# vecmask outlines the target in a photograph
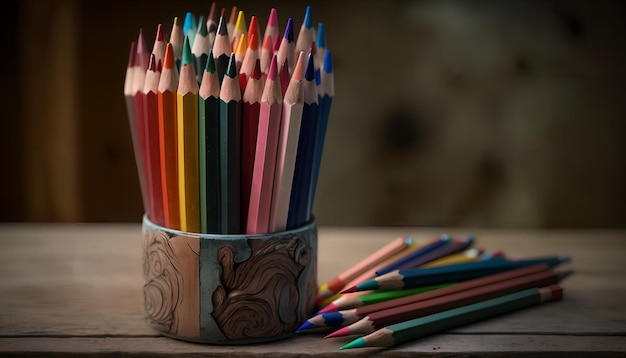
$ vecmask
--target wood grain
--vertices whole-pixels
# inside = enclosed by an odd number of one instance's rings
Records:
[[[116,355],[143,356],[175,355],[180,356],[266,355],[275,352],[279,357],[300,356],[305,353],[334,357],[343,341],[323,338],[323,334],[306,334],[268,344],[230,347],[192,344],[163,337],[147,326],[143,319],[141,227],[137,224],[0,224],[0,354],[5,355],[87,355],[112,356]],[[429,237],[446,232],[452,235],[474,234],[477,246],[490,250],[503,249],[511,258],[555,254],[571,255],[571,266],[577,273],[564,281],[565,296],[562,301],[547,304],[467,326],[385,351],[364,350],[350,353],[355,356],[412,356],[419,353],[445,357],[462,356],[487,357],[508,356],[574,356],[575,352],[596,357],[623,356],[626,352],[626,310],[621,300],[626,296],[624,256],[626,252],[626,236],[624,231],[567,231],[443,230],[435,228],[319,228],[318,282],[325,282],[399,235]]]

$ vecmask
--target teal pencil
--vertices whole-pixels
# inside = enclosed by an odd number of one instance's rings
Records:
[[[552,256],[539,258],[511,260],[507,259],[495,259],[484,261],[479,261],[428,268],[421,268],[402,270],[396,270],[356,285],[343,291],[342,293],[354,292],[368,290],[383,290],[407,288],[454,281],[461,281],[481,277],[495,273],[508,271],[518,268],[542,264],[546,264],[552,268],[562,263],[570,261],[569,257]]]
[[[488,300],[468,305],[422,317],[387,326],[365,336],[356,339],[341,347],[341,350],[354,348],[375,347],[391,347],[456,327],[475,322],[545,302],[560,300],[564,290],[558,285],[552,285],[547,287],[529,289]]]
[[[237,73],[235,55],[231,53],[230,60],[220,90],[220,122],[219,126],[220,130],[220,208],[221,212],[220,233],[225,234],[233,234],[240,233],[241,229],[240,211],[241,205],[241,133],[242,129],[241,118],[241,104],[242,100]]]
[[[219,95],[220,89],[212,51],[209,51],[199,92],[199,131],[200,141],[199,145],[200,151],[200,225],[202,233],[219,233],[220,212],[219,208],[220,198],[220,174],[219,149],[220,145],[219,126]]]
[[[199,83],[202,83],[202,78],[204,74],[209,52],[212,48],[211,47],[211,42],[208,36],[207,24],[203,16],[200,16],[199,23],[193,46],[191,49],[197,78]]]

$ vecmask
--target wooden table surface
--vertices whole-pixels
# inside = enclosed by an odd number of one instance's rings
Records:
[[[322,333],[308,333],[272,343],[238,346],[222,346],[195,344],[160,336],[145,323],[143,316],[141,257],[141,226],[137,224],[0,224],[0,356],[117,356],[148,357],[165,356],[190,357],[257,356],[261,357],[346,356],[414,357],[420,355],[448,357],[516,357],[529,355],[544,357],[626,357],[626,283],[626,231],[612,230],[552,231],[472,230],[404,227],[400,228],[319,228],[318,276],[321,284],[398,236],[433,237],[445,232],[454,235],[473,234],[477,240],[475,246],[490,250],[502,250],[510,257],[526,257],[555,254],[570,255],[575,273],[563,282],[564,294],[563,300],[537,306],[421,339],[390,349],[367,348],[339,351],[339,347],[354,338],[324,339]]]

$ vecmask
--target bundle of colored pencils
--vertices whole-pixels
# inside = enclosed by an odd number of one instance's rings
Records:
[[[334,89],[331,51],[327,50],[323,23],[314,28],[311,7],[307,7],[301,27],[297,30],[291,17],[287,20],[283,35],[280,34],[277,10],[272,7],[263,34],[257,16],[252,16],[248,25],[244,12],[233,6],[228,18],[224,8],[219,12],[214,1],[207,17],[187,13],[183,23],[175,16],[169,37],[160,23],[153,46],[149,51],[142,28],[136,41],[131,43],[124,90],[134,152],[145,212],[150,220],[158,225],[190,232],[218,234],[253,234],[282,231],[298,227],[310,221]]]
[[[543,302],[559,300],[562,295],[561,281],[571,274],[573,270],[556,270],[557,266],[570,261],[570,257],[557,255],[528,258],[509,258],[500,251],[490,252],[474,247],[474,237],[455,238],[442,234],[439,238],[417,241],[407,237],[398,237],[357,264],[321,286],[316,302],[320,310],[299,328],[298,332],[335,330],[324,337],[328,338],[355,335],[362,335],[339,349],[345,349],[365,347],[389,347],[425,336]]]

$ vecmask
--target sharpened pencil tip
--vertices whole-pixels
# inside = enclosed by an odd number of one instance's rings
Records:
[[[258,50],[258,42],[256,34],[251,34],[248,39],[248,48],[254,51]]]
[[[363,348],[367,346],[366,341],[361,337],[360,337],[356,339],[343,346],[340,347],[340,350],[350,349],[357,348]]]
[[[327,313],[332,312],[338,311],[340,309],[333,303],[331,303],[324,307],[317,312],[319,314]]]
[[[304,25],[307,29],[311,29],[313,26],[312,10],[311,6],[307,6],[306,8],[304,20]]]
[[[216,69],[215,62],[212,49],[210,49],[208,55],[207,62],[205,67],[205,71],[211,73],[211,74],[215,73]]]
[[[235,25],[235,29],[238,29],[236,30],[244,32],[247,30],[246,23],[245,15],[243,11],[239,11],[238,14],[238,16]]]
[[[241,55],[241,56],[245,56],[245,53],[248,46],[246,33],[245,35],[243,32],[240,36],[239,40],[237,43],[237,47],[235,53]]]
[[[275,8],[271,8],[269,17],[268,22],[269,25],[272,26],[276,27],[278,24],[277,15],[277,11]]]
[[[293,23],[293,19],[291,18],[289,18],[287,24],[284,35],[284,38],[287,39],[288,42],[294,42],[294,36]]]
[[[357,286],[351,286],[353,287],[346,288],[341,291],[340,290],[340,294],[350,293],[358,291],[357,290]]]
[[[308,60],[305,72],[304,77],[307,81],[313,81],[315,78],[314,60],[314,56],[313,54],[309,54],[308,56]]]
[[[318,23],[317,40],[318,47],[322,48],[326,48],[326,39],[324,25],[323,23]]]
[[[157,68],[156,58],[155,54],[151,54],[149,60],[148,71],[150,71],[155,72]]]
[[[226,73],[226,77],[227,76],[231,78],[235,78],[237,75],[237,71],[235,55],[233,52],[230,57]]]
[[[164,41],[164,30],[162,24],[158,24],[157,31],[157,33],[156,40],[160,42]]]
[[[174,68],[175,64],[174,52],[173,47],[171,43],[167,43],[165,53],[163,67],[166,69],[170,69]]]
[[[223,16],[221,16],[219,22],[217,32],[217,34],[224,36],[228,35],[228,30]]]
[[[292,79],[297,81],[301,81],[304,77],[304,72],[306,64],[305,56],[304,52],[301,51],[298,55],[297,61],[296,64],[294,71],[292,75]]]
[[[181,62],[183,65],[187,65],[192,63],[192,57],[191,50],[190,41],[188,36],[185,36],[185,40],[184,41],[182,57]]]
[[[250,74],[250,78],[258,80],[261,78],[262,74],[260,63],[260,59],[256,58],[255,63],[252,73]]]
[[[183,25],[183,30],[185,35],[187,35],[191,32],[195,31],[197,27],[196,19],[194,14],[191,12],[187,12],[185,18]]]
[[[208,35],[208,31],[207,24],[203,16],[200,16],[199,20],[199,24],[200,24],[197,31],[197,34],[202,36],[206,36]]]
[[[324,338],[331,338],[347,336],[351,334],[350,330],[351,329],[347,326],[339,329],[325,336]]]
[[[268,80],[272,80],[273,81],[277,79],[278,70],[277,67],[277,57],[275,54],[272,58],[269,70],[267,77]]]
[[[311,322],[307,321],[306,320],[296,331],[296,333],[299,333],[305,330],[310,329],[315,327]]]

